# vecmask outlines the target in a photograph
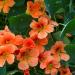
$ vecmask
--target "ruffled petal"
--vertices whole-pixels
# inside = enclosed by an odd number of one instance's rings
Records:
[[[3,67],[5,63],[5,59],[1,56],[0,57],[0,67]]]
[[[13,64],[14,62],[15,56],[13,54],[9,54],[7,58],[6,59],[8,63],[9,64]]]
[[[38,38],[41,39],[46,38],[48,34],[44,31],[42,31],[38,33]]]
[[[22,70],[25,70],[29,68],[29,66],[27,62],[25,61],[20,61],[18,65],[18,68]]]
[[[29,60],[28,58],[28,64],[32,67],[36,66],[38,63],[38,58],[32,57],[31,56]]]

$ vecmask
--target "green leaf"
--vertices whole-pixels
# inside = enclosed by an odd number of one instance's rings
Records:
[[[67,23],[64,27],[61,33],[61,37],[63,38],[66,34],[67,33],[71,33],[72,35],[75,31],[75,19],[73,19]]]
[[[15,0],[15,6],[20,6],[24,5],[25,0]]]
[[[0,75],[6,75],[6,66],[5,66],[1,68],[0,69]]]
[[[17,34],[28,35],[28,33],[30,29],[30,27],[29,26],[32,20],[32,17],[26,14],[21,14],[21,15],[10,17],[8,21],[9,21],[9,27],[11,30],[12,31]]]
[[[61,5],[62,1],[60,0],[44,0],[45,2],[46,8],[50,16],[51,15],[54,19],[54,16],[57,10],[58,10],[62,7],[62,3]]]
[[[65,44],[69,44],[70,42],[70,40],[65,36],[62,40],[60,36],[61,32],[62,31],[59,31],[53,34],[53,38],[57,41],[61,41],[60,40],[64,42]]]
[[[75,44],[69,44],[67,45],[66,45],[65,49],[70,56],[69,64],[75,66]]]
[[[11,8],[8,14],[8,17],[19,15],[23,13],[25,13],[25,6],[23,5],[21,6],[15,6]]]

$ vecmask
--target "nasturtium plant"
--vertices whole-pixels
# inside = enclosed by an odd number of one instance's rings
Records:
[[[75,73],[75,1],[73,0],[0,0],[0,75],[74,75]]]

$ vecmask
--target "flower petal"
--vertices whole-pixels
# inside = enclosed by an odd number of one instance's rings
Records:
[[[24,70],[28,69],[29,67],[28,63],[25,61],[21,61],[20,63],[19,61],[18,67],[19,69]]]
[[[0,67],[3,67],[5,63],[5,59],[1,56],[0,57]]]
[[[7,5],[4,5],[3,10],[4,13],[8,13],[10,9]]]
[[[28,61],[28,64],[32,67],[36,66],[38,63],[38,58],[31,57]]]
[[[54,27],[51,25],[46,25],[45,30],[47,33],[50,33],[54,31]]]
[[[44,31],[42,31],[38,33],[38,38],[41,39],[46,38],[48,34]]]
[[[65,61],[67,61],[71,58],[70,57],[68,54],[64,53],[61,54],[61,59]]]
[[[15,56],[13,54],[9,54],[7,58],[6,59],[8,63],[9,64],[13,64],[14,62]]]

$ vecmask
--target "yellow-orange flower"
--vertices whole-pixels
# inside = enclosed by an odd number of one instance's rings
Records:
[[[13,7],[15,3],[15,1],[13,0],[0,0],[0,12],[3,11],[3,13],[8,13],[10,9],[10,7]]]
[[[57,75],[58,71],[59,66],[60,68],[60,63],[56,61],[52,60],[53,61],[50,61],[45,69],[45,73],[48,74],[53,75]]]
[[[17,48],[15,45],[11,44],[7,44],[5,45],[1,45],[0,48],[0,67],[3,67],[6,61],[7,61],[8,64],[12,64],[14,61],[15,55],[13,54]]]
[[[35,49],[35,45],[33,40],[29,38],[25,38],[27,39],[25,40],[24,41],[23,47],[20,49],[20,53],[17,55],[17,59],[20,61],[18,65],[19,69],[24,70],[28,69],[30,65],[32,67],[33,67],[37,65],[38,63],[38,61],[39,51]]]
[[[44,44],[45,46],[48,42],[48,38],[40,39],[39,39],[37,35],[35,35],[31,37],[35,43],[36,45],[35,49],[39,50],[39,54],[43,52],[45,48],[44,49]]]
[[[47,18],[49,17],[43,16],[39,18],[38,21],[39,22],[33,21],[32,22],[30,25],[30,26],[32,29],[29,34],[31,35],[29,36],[33,36],[37,34],[39,39],[42,39],[47,37],[48,33],[50,33],[54,31],[54,27],[58,25],[58,24],[52,21],[49,20],[51,19]]]
[[[28,1],[27,4],[27,9],[26,13],[30,14],[33,18],[37,18],[44,14],[45,8],[43,7],[43,3],[38,1],[37,1],[33,3],[32,1]]]
[[[55,54],[56,57],[57,55],[58,60],[62,60],[61,59],[65,61],[67,61],[71,58],[70,57],[66,52],[64,49],[65,45],[62,41],[58,41],[52,46],[51,51],[51,52]]]
[[[49,62],[53,60],[53,56],[50,55],[50,51],[46,51],[42,53],[41,53],[39,57],[40,67],[41,69],[45,69],[47,66]]]
[[[6,25],[5,28],[5,29],[0,31],[0,45],[7,44],[8,43],[12,43],[11,40],[13,40],[15,38],[15,34],[10,31]]]

